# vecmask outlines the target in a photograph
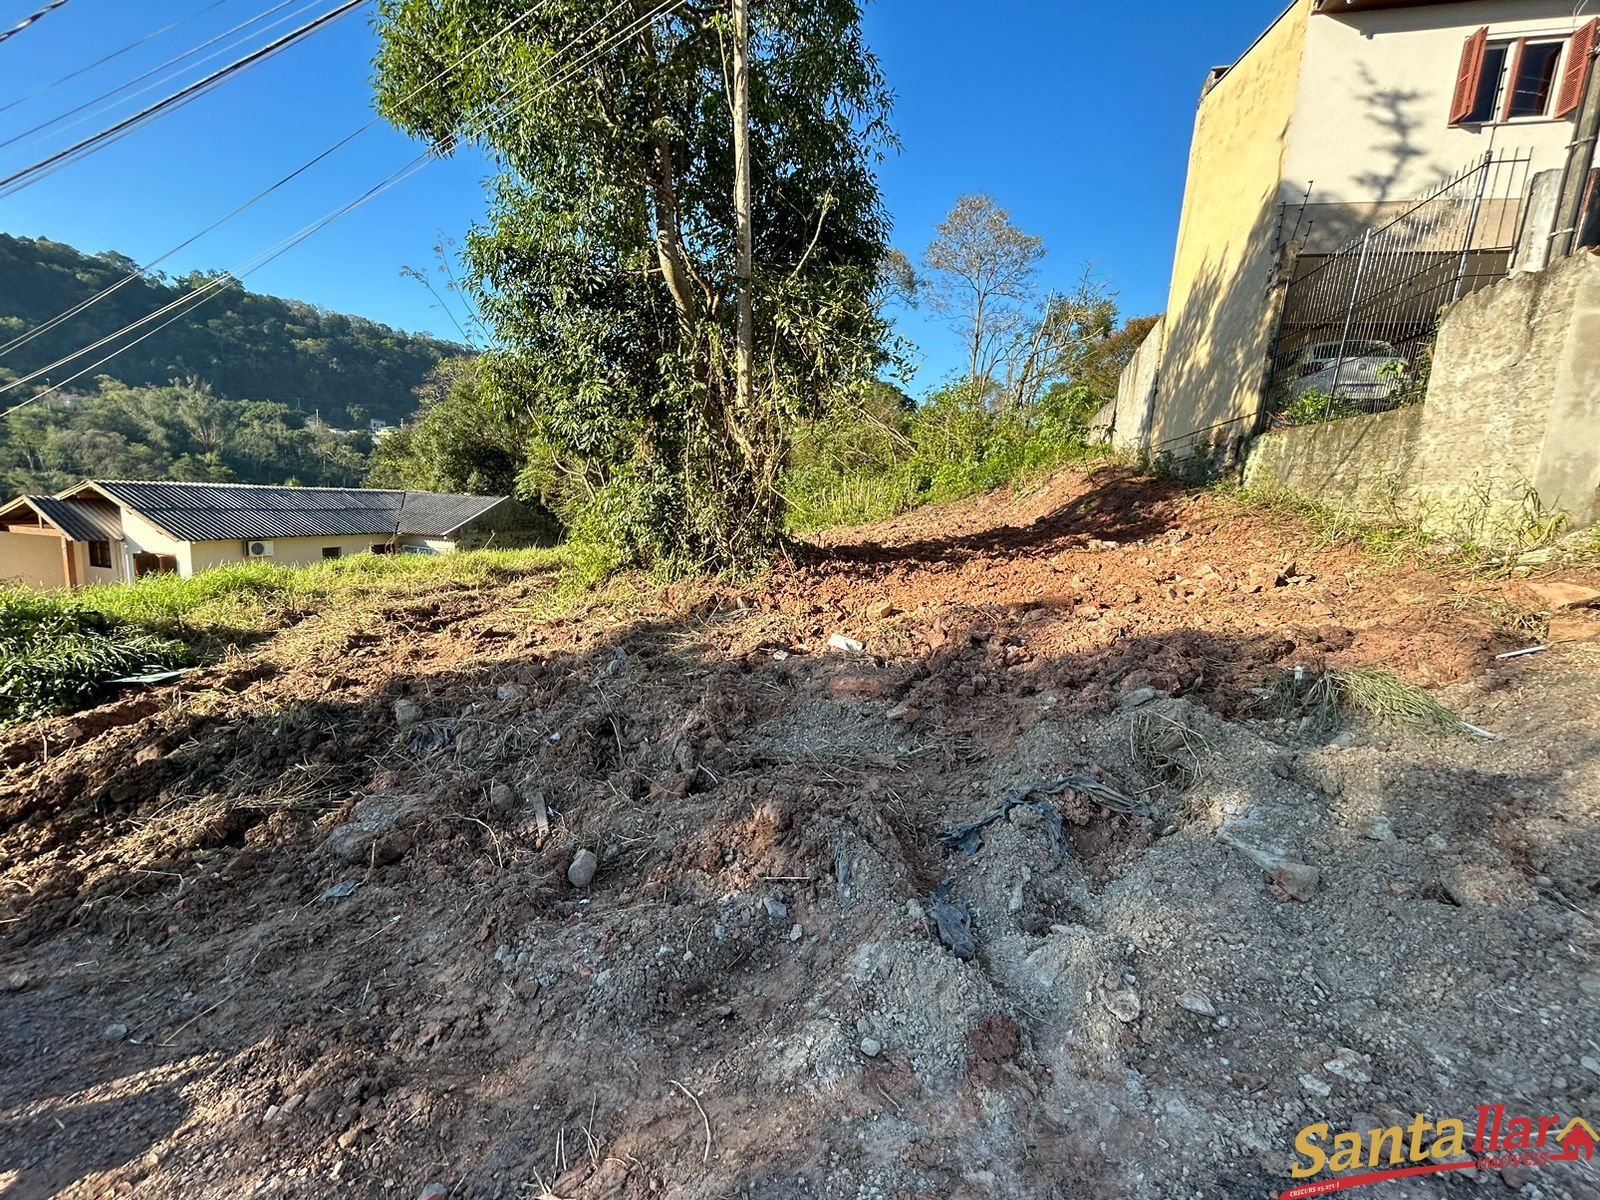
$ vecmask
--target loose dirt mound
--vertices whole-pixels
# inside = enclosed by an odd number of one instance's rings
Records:
[[[1514,1112],[1597,1113],[1593,902],[1600,883],[1600,658],[1579,615],[1548,654],[1496,663],[1537,621],[1531,592],[1311,547],[1307,530],[1164,485],[1103,472],[828,536],[798,562],[743,590],[698,583],[540,623],[522,585],[447,592],[394,611],[328,614],[182,686],[13,732],[0,742],[0,1030],[1,1196],[380,1196],[525,1197],[1256,1197],[1285,1186],[1296,1130],[1318,1119],[1356,1130],[1505,1103]],[[1373,664],[1425,683],[1501,740],[1310,734],[1280,704],[1291,668]],[[1368,1189],[1374,1197],[1522,1186],[1531,1197],[1594,1196],[1594,1169],[1568,1164],[1474,1182],[1475,1170]],[[568,881],[582,850],[599,868],[586,887]]]

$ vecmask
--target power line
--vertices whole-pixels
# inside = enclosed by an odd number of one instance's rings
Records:
[[[136,84],[182,63],[219,42],[223,41],[293,4],[297,0],[280,0],[274,6],[191,48],[69,109],[5,139],[0,141],[0,149],[17,144],[131,88]],[[182,71],[175,71],[130,94],[130,99],[178,76]],[[196,66],[242,44],[242,39],[219,51],[198,60]],[[115,107],[115,103],[96,109],[90,116],[97,116]],[[314,5],[306,5],[302,12]]]
[[[56,165],[79,160],[102,146],[150,122],[167,110],[187,104],[233,75],[293,44],[369,0],[345,0],[334,9],[204,78],[193,83],[101,131],[28,167],[0,179],[0,197],[13,194],[34,177]]]
[[[60,85],[89,72],[163,35],[197,17],[228,2],[228,0],[212,0],[209,4],[139,38],[132,42],[62,76],[34,91],[0,106],[0,113],[36,98]]]
[[[193,311],[216,296],[230,282],[239,282],[352,210],[413,175],[437,157],[431,147],[354,200],[340,207],[233,271],[217,276],[199,289],[50,365],[0,387],[0,393],[33,381],[61,365],[108,343],[157,317],[173,311],[169,319],[61,381],[0,412],[0,419],[53,393]],[[543,89],[522,100],[504,116],[509,119],[556,86],[576,76],[593,61],[657,19],[682,7],[689,0],[661,0],[658,6],[581,55]],[[628,0],[621,0],[563,49],[569,51]],[[512,91],[515,85],[511,83],[484,107],[484,111]]]
[[[119,280],[38,326],[0,346],[0,357],[54,328],[103,300],[130,282],[149,275],[153,268],[234,218],[333,154],[366,131],[383,122],[382,116],[376,116],[200,231]],[[481,53],[536,13],[539,6],[531,4],[519,17],[505,25],[483,42],[466,51],[424,83],[418,85],[399,99],[403,104],[456,70],[475,54]]]
[[[0,42],[6,41],[34,23],[50,12],[63,6],[68,0],[52,0],[42,8],[26,17],[15,26],[0,33]]]

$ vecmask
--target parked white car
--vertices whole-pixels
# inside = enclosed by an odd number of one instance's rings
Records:
[[[1301,349],[1295,359],[1295,378],[1290,385],[1290,398],[1296,398],[1313,390],[1343,399],[1363,401],[1386,400],[1402,388],[1406,364],[1391,344],[1383,341],[1352,341],[1345,344],[1342,361],[1340,357],[1340,342],[1335,341],[1311,344]]]

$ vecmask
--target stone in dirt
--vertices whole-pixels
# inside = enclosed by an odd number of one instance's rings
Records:
[[[865,649],[864,644],[857,640],[835,633],[828,638],[827,644],[830,648],[854,655],[862,654]]]
[[[441,1183],[431,1183],[422,1190],[418,1200],[444,1200],[448,1195],[448,1189]]]
[[[576,888],[586,888],[591,884],[598,867],[598,859],[592,850],[585,848],[578,851],[568,869],[567,876],[570,884]]]
[[[1107,994],[1104,1002],[1106,1009],[1121,1022],[1130,1023],[1138,1019],[1142,1011],[1142,1006],[1138,993],[1130,989],[1124,989]]]
[[[762,905],[769,917],[775,919],[783,919],[787,917],[789,911],[786,904],[774,897],[769,896],[763,898]]]
[[[861,1038],[860,1051],[866,1058],[875,1058],[883,1051],[883,1045],[879,1040],[870,1036]]]
[[[1118,706],[1121,711],[1128,711],[1143,706],[1155,700],[1162,694],[1155,687],[1143,686],[1132,689],[1121,698]]]
[[[107,1026],[103,1031],[103,1035],[107,1040],[118,1041],[125,1039],[128,1035],[130,1029],[126,1024],[114,1023]]]
[[[1600,603],[1600,590],[1567,581],[1541,581],[1527,583],[1527,587],[1537,598],[1541,605],[1552,611],[1588,607]]]
[[[396,721],[402,727],[411,725],[423,719],[424,713],[420,706],[408,699],[402,698],[394,702],[393,709]]]
[[[1207,997],[1198,993],[1187,993],[1179,997],[1177,1001],[1178,1006],[1186,1011],[1208,1018],[1214,1018],[1218,1015],[1215,1007]]]
[[[1340,1048],[1334,1058],[1324,1063],[1324,1068],[1331,1074],[1348,1082],[1360,1085],[1371,1084],[1372,1078],[1363,1058],[1357,1051],[1347,1048]]]
[[[1259,866],[1289,899],[1307,900],[1320,881],[1319,869],[1292,859],[1288,849],[1270,838],[1262,829],[1247,822],[1231,820],[1223,823],[1217,832],[1219,840],[1246,855]]]
[[[7,974],[4,981],[4,989],[9,992],[18,992],[27,986],[31,978],[29,972],[23,969],[16,969]]]
[[[900,721],[908,725],[913,724],[920,718],[920,711],[908,702],[901,702],[890,709],[886,715],[888,720]]]

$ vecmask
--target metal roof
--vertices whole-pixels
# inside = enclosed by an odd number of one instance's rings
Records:
[[[0,508],[0,514],[20,506],[26,506],[72,541],[113,541],[122,538],[120,513],[114,506],[86,503],[47,496],[25,495]]]
[[[444,537],[500,504],[508,498],[371,489],[307,488],[242,484],[112,480],[91,480],[63,494],[66,499],[91,488],[128,508],[173,537],[185,541],[311,537],[410,535]]]

